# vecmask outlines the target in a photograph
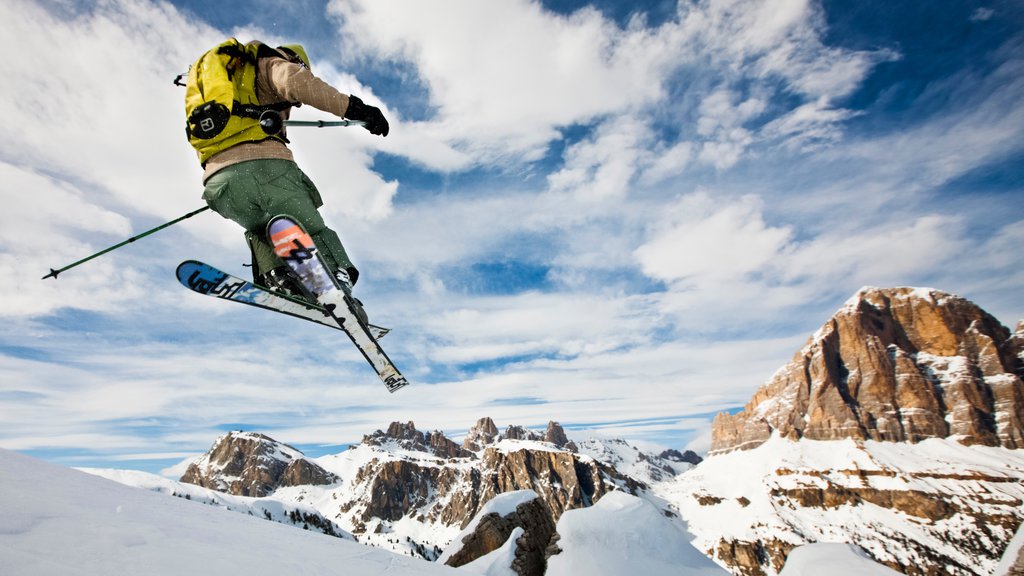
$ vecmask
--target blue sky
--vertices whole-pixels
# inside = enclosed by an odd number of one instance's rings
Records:
[[[0,231],[0,314],[8,328],[0,338],[0,445],[67,464],[160,470],[206,449],[220,433],[235,428],[264,432],[319,456],[397,420],[458,435],[481,416],[537,428],[557,419],[577,437],[603,433],[675,448],[707,449],[712,415],[739,408],[860,286],[928,286],[970,297],[1010,327],[1024,317],[1024,177],[1024,5],[1018,1],[909,3],[789,0],[597,2],[335,0],[202,2],[12,0],[0,7],[0,28],[23,55],[0,62],[10,134],[0,146],[0,190],[6,206]],[[182,135],[182,92],[169,82],[207,47],[227,37],[306,44],[316,73],[340,89],[383,108],[393,128],[386,140],[357,129],[310,130],[291,134],[298,162],[322,190],[325,214],[363,273],[357,291],[375,322],[394,328],[383,344],[414,385],[389,396],[352,346],[331,330],[189,293],[173,280],[178,261],[197,258],[244,276],[247,251],[237,226],[209,212],[43,283],[40,275],[201,206],[200,168]],[[299,117],[322,118],[327,114],[303,108]]]

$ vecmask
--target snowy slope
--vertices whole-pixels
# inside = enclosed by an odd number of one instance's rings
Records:
[[[397,576],[454,574],[453,569],[335,538],[124,485],[81,472],[54,465],[0,449],[0,567],[7,576],[89,576],[113,574],[145,574],[151,576],[191,574],[241,574],[263,576],[337,574],[341,568],[347,576],[386,574]]]
[[[677,523],[667,518],[649,501],[620,492],[613,492],[606,495],[592,507],[567,511],[557,523],[561,553],[548,559],[547,576],[573,576],[583,574],[603,574],[656,576],[685,574],[724,575],[729,574],[688,543],[690,538]]]
[[[877,563],[868,557],[860,548],[850,544],[832,543],[818,543],[798,547],[791,551],[784,569],[780,572],[780,576],[821,576],[823,566],[828,566],[828,576],[900,576],[899,572]]]
[[[655,486],[654,491],[680,511],[701,550],[716,552],[746,543],[756,543],[772,561],[772,567],[761,565],[768,573],[776,573],[788,549],[812,542],[847,542],[857,544],[877,560],[901,566],[929,566],[941,561],[953,574],[991,574],[1022,515],[1020,504],[1024,499],[1024,450],[962,445],[948,439],[931,439],[915,444],[866,441],[789,441],[776,436],[757,448],[713,456],[677,478]]]
[[[236,496],[211,489],[172,480],[145,472],[129,470],[81,468],[81,471],[123,484],[222,508],[227,510],[286,524],[301,526],[327,534],[355,541],[355,537],[321,514],[312,506],[266,497],[258,498],[254,497]]]

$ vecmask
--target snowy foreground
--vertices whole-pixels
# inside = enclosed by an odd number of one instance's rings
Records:
[[[350,576],[385,574],[393,576],[444,574],[514,575],[507,567],[512,543],[467,566],[456,569],[235,512],[130,486],[0,449],[0,565],[7,576],[148,574],[158,576],[191,573],[261,576],[343,574]],[[630,573],[653,575],[726,573],[689,545],[679,546],[679,529],[647,501],[624,494],[610,494],[590,508],[567,512],[557,524],[563,552],[550,560],[548,574],[591,574],[597,576]],[[512,506],[524,496],[515,494],[495,505]]]
[[[345,536],[336,538],[263,519],[259,513],[249,514],[227,511],[224,503],[198,501],[168,496],[163,485],[142,489],[0,449],[0,573],[10,576],[55,576],[137,574],[177,576],[186,573],[260,576],[342,574],[349,576],[376,575],[485,574],[491,576],[515,576],[509,568],[515,538],[483,558],[457,569],[353,542]],[[590,508],[567,511],[557,525],[563,552],[549,559],[548,575],[721,575],[727,573],[685,542],[690,537],[646,500],[616,492],[607,495]],[[872,561],[857,547],[844,544],[816,544],[795,548],[781,576],[814,576],[827,569],[830,576],[883,576],[897,573]],[[487,504],[480,515],[495,511],[501,516],[535,495],[528,490],[500,495]],[[463,533],[472,531],[475,520]]]
[[[0,449],[0,564],[3,574],[11,576],[48,576],[142,574],[153,576],[191,574],[245,574],[249,576],[311,575],[344,573],[348,575],[391,574],[396,576],[423,574],[454,574],[453,569],[332,537],[124,485]]]

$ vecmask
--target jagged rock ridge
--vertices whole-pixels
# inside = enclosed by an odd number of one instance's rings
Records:
[[[528,489],[537,492],[551,510],[555,520],[567,509],[590,505],[607,492],[620,487],[635,491],[638,484],[592,458],[564,450],[576,447],[565,438],[564,430],[556,422],[549,423],[545,436],[517,427],[508,427],[514,438],[504,438],[491,418],[482,418],[470,429],[456,457],[446,449],[442,460],[418,459],[373,459],[358,470],[353,481],[370,497],[353,503],[346,511],[357,515],[359,522],[353,529],[358,534],[375,520],[396,521],[411,514],[425,521],[460,526],[474,517],[481,506],[496,495],[511,491]],[[387,432],[378,431],[364,438],[364,444],[383,447],[389,440],[397,440],[400,447],[440,455],[424,448],[424,443],[417,440],[423,436],[411,422],[406,424],[393,423]],[[537,439],[550,437],[560,442],[562,446]],[[443,434],[435,432],[427,435],[433,437]]]
[[[789,439],[805,438],[825,440],[844,438],[918,442],[927,438],[954,438],[962,442],[1014,448],[1024,448],[1024,393],[1022,389],[1024,340],[1019,330],[1015,336],[990,315],[964,298],[929,289],[899,288],[891,289],[863,288],[816,333],[802,350],[757,391],[741,413],[717,415],[713,424],[712,453],[756,447],[775,433]]]
[[[541,431],[509,425],[502,434],[491,418],[482,418],[470,429],[461,445],[438,431],[420,432],[412,422],[396,422],[369,435],[345,452],[308,461],[298,451],[260,435],[234,433],[219,440],[207,455],[191,466],[182,481],[233,493],[274,497],[294,502],[315,503],[319,512],[366,543],[413,553],[431,559],[496,495],[527,489],[535,492],[555,523],[566,510],[590,506],[612,490],[621,490],[635,494],[653,480],[646,476],[635,478],[616,469],[617,464],[631,470],[657,469],[666,476],[692,467],[678,462],[671,452],[666,459],[627,447],[629,458],[613,463],[603,462],[601,454],[580,450],[557,422],[551,422]],[[286,472],[293,465],[321,472],[305,474],[312,482],[296,484]],[[416,537],[400,542],[394,535],[412,525],[421,525]],[[273,465],[265,457],[273,453],[280,461]]]

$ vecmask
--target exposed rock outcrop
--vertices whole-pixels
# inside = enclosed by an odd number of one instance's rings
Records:
[[[300,451],[260,434],[240,432],[231,432],[218,440],[207,454],[189,466],[180,481],[236,495],[256,497],[266,496],[281,486],[314,485],[324,485],[336,482],[337,477],[304,457]]]
[[[419,514],[425,521],[464,525],[479,511],[482,505],[498,494],[526,489],[535,491],[551,511],[555,520],[567,509],[588,506],[610,491],[620,486],[627,490],[636,491],[637,483],[589,457],[556,450],[537,450],[526,447],[509,449],[490,446],[484,450],[478,464],[471,467],[447,467],[438,462],[420,462],[402,459],[384,461],[374,460],[359,469],[354,479],[356,485],[366,485],[367,500],[358,504],[363,507],[359,514],[364,523],[376,519],[396,521],[410,514]]]
[[[462,566],[480,558],[502,546],[517,527],[523,529],[523,534],[516,540],[515,557],[512,563],[512,569],[520,576],[541,576],[545,573],[547,551],[556,533],[556,524],[551,511],[542,499],[535,498],[520,504],[513,511],[503,516],[496,513],[489,513],[480,518],[476,528],[469,534],[463,538],[458,551],[445,560],[445,564],[454,567]]]
[[[476,424],[470,428],[463,442],[463,448],[475,452],[477,452],[495,441],[499,436],[499,432],[493,420],[489,416],[478,420]]]
[[[484,502],[495,495],[516,490],[528,489],[535,491],[551,510],[555,521],[568,509],[590,506],[602,496],[617,487],[613,480],[622,476],[591,458],[566,452],[523,449],[511,451],[502,450],[492,447],[484,451],[481,489]]]
[[[804,438],[826,440],[845,438],[917,442],[924,439],[952,437],[965,443],[1024,449],[1024,391],[1020,331],[1014,336],[994,318],[966,299],[934,290],[906,288],[885,289],[865,288],[858,292],[771,380],[757,391],[744,410],[734,415],[720,413],[713,422],[712,454],[755,447],[775,433],[790,439]]]
[[[522,426],[514,425],[509,425],[506,429],[502,436],[507,439],[534,441],[543,441],[545,436]]]
[[[664,450],[658,457],[663,459],[681,463],[687,463],[695,466],[704,460],[692,450],[687,450],[682,453],[674,449]]]
[[[565,449],[573,452],[577,452],[578,448],[576,444],[569,440],[564,430],[560,424],[550,420],[544,435],[544,441],[554,444],[556,447]]]

